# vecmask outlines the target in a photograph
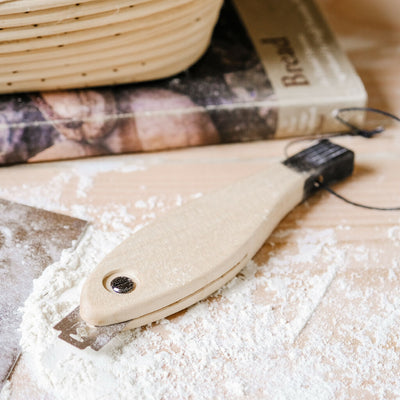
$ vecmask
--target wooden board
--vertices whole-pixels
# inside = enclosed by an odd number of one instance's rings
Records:
[[[351,291],[365,293],[370,321],[384,321],[390,318],[375,299],[383,297],[398,299],[399,273],[397,266],[400,257],[399,212],[383,212],[360,209],[346,204],[325,192],[321,192],[289,214],[278,227],[278,232],[267,241],[255,257],[255,262],[260,265],[268,261],[272,250],[275,255],[298,252],[298,240],[310,230],[323,232],[327,229],[334,230],[337,242],[336,248],[345,249],[348,255],[343,268],[339,270],[308,320],[290,346],[289,350],[303,351],[316,336],[328,347],[334,343],[340,343],[341,349],[353,361],[342,364],[333,359],[320,348],[314,347],[312,356],[319,357],[321,365],[333,371],[336,378],[346,382],[346,387],[338,388],[334,397],[375,398],[380,390],[386,390],[384,398],[394,398],[400,372],[400,365],[390,362],[392,355],[398,353],[400,338],[397,330],[390,330],[378,340],[369,324],[360,316],[365,305],[351,299]],[[284,158],[283,151],[287,141],[271,141],[255,143],[216,146],[169,152],[100,158],[96,161],[103,172],[95,175],[83,194],[78,188],[86,183],[79,179],[79,168],[85,171],[93,167],[93,160],[41,164],[9,167],[0,169],[1,192],[14,201],[30,197],[36,187],[39,197],[47,193],[57,197],[57,201],[44,203],[58,211],[57,206],[72,207],[78,212],[80,206],[90,204],[94,207],[90,215],[95,225],[105,226],[98,212],[112,206],[120,207],[144,222],[149,209],[135,208],[135,202],[152,197],[163,202],[165,209],[171,209],[200,192],[207,193],[264,168],[271,163]],[[321,6],[366,85],[370,98],[370,105],[400,114],[400,77],[398,73],[400,53],[396,50],[400,43],[400,23],[397,17],[397,3],[393,0],[387,0],[377,3],[372,0],[354,0],[351,5],[344,0],[319,0]],[[400,126],[394,126],[381,136],[371,140],[359,138],[342,138],[337,142],[356,151],[356,169],[353,177],[335,187],[339,192],[355,201],[382,206],[400,205],[399,179],[400,161]],[[31,374],[22,358],[12,378],[12,399],[36,399],[51,398],[48,394],[41,392],[30,379]],[[312,273],[327,266],[298,263],[288,275],[293,277],[305,271]],[[370,360],[375,351],[378,356],[368,366],[368,374],[360,368],[357,382],[350,380],[350,371],[355,371]],[[127,166],[124,173],[107,172],[107,166],[117,161]],[[259,301],[270,302],[279,312],[279,307],[267,291],[260,290]],[[371,346],[365,347],[360,341],[360,332],[371,338]],[[155,206],[151,211],[158,217],[163,211]],[[282,318],[291,319],[290,307]],[[71,177],[60,183],[62,175]],[[110,223],[107,229],[118,229]],[[389,276],[389,271],[395,271],[395,276]],[[278,235],[284,231],[292,234]],[[289,366],[295,360],[287,360]],[[394,308],[393,316],[399,311]],[[345,328],[353,325],[353,330]]]

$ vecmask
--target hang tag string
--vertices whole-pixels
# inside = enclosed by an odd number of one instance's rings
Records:
[[[398,122],[400,122],[400,118],[395,115],[385,111],[368,107],[350,107],[348,108],[342,108],[337,110],[334,116],[338,121],[350,129],[350,131],[330,134],[331,135],[323,135],[315,136],[312,138],[306,138],[294,139],[287,144],[284,149],[285,157],[289,158],[288,151],[293,144],[311,140],[312,141],[343,136],[359,136],[370,139],[383,132],[386,129],[380,125],[370,130],[359,127],[344,118],[343,114],[347,112],[370,112],[382,115]],[[400,211],[400,207],[379,207],[367,205],[353,201],[341,195],[328,186],[323,184],[322,182],[316,181],[314,186],[325,190],[336,197],[345,202],[356,207],[372,210],[385,211]]]
[[[347,108],[343,108],[336,110],[334,117],[341,123],[350,129],[350,131],[344,134],[355,136],[361,136],[365,138],[372,138],[377,134],[381,133],[386,129],[382,126],[378,126],[371,130],[364,129],[357,126],[353,124],[342,116],[339,114],[349,112],[369,112],[384,116],[395,121],[400,122],[400,118],[395,115],[385,111],[379,109],[368,107],[349,107]]]
[[[345,202],[351,205],[362,208],[371,210],[386,211],[400,211],[400,207],[379,207],[371,206],[355,202],[344,197],[332,189],[328,186],[318,183],[320,182],[315,182],[315,185],[320,188],[325,190],[336,197]]]

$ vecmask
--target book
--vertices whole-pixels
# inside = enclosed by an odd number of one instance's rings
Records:
[[[61,91],[0,95],[0,164],[46,161],[112,154],[172,149],[193,146],[271,139],[341,131],[344,127],[335,120],[332,113],[339,108],[366,105],[367,96],[363,84],[312,0],[225,0],[210,46],[202,58],[190,68],[179,74],[166,79],[132,84]]]

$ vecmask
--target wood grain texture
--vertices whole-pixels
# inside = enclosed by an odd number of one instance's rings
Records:
[[[303,199],[305,182],[310,174],[296,172],[282,164],[278,163],[268,169],[187,204],[178,209],[174,210],[127,239],[103,260],[87,280],[82,290],[80,314],[83,319],[90,324],[100,326],[136,319],[135,323],[129,324],[129,328],[138,326],[138,319],[147,314],[153,313],[152,317],[144,319],[148,322],[154,322],[160,313],[154,314],[157,310],[162,310],[163,317],[173,314],[168,306],[174,304],[174,313],[211,294],[238,273],[255,254],[281,219]],[[136,284],[135,290],[123,295],[115,293],[110,287],[110,282],[118,276],[130,277]],[[178,304],[184,298],[185,303]]]
[[[78,177],[64,184],[59,195],[64,205],[93,204],[92,222],[101,226],[99,209],[111,205],[124,207],[138,218],[145,217],[146,211],[135,208],[135,202],[148,197],[155,197],[162,200],[168,209],[176,208],[176,199],[178,195],[185,199],[198,192],[207,193],[264,168],[282,158],[285,141],[223,146],[132,156],[119,156],[111,158],[132,165],[140,165],[146,167],[144,171],[127,173],[103,173],[98,175],[85,198],[79,198],[77,194]],[[283,237],[274,234],[256,255],[255,260],[260,265],[268,261],[271,252],[298,252],[298,236],[306,235],[309,230],[323,232],[327,229],[334,229],[339,246],[354,248],[365,247],[375,251],[375,256],[364,261],[349,259],[350,268],[342,273],[351,277],[351,271],[358,276],[365,271],[354,283],[359,288],[367,287],[378,294],[383,290],[389,295],[397,290],[388,283],[383,289],[377,286],[379,275],[385,276],[384,265],[390,266],[400,255],[396,240],[388,239],[388,232],[399,220],[398,213],[386,213],[357,209],[347,205],[326,193],[321,192],[289,214],[278,226],[278,231],[293,232]],[[339,192],[353,199],[378,205],[392,205],[398,201],[398,171],[400,167],[398,131],[392,130],[372,142],[357,138],[342,139],[340,143],[357,151],[356,169],[353,177],[335,187]],[[54,163],[8,167],[0,170],[0,178],[8,196],[22,199],[24,190],[30,192],[33,186],[51,194],[52,179],[73,169],[76,162]],[[348,306],[342,292],[333,285],[333,289],[327,294],[327,303],[316,310],[297,342],[297,346],[303,346],[316,329],[321,334],[338,330],[337,312],[330,302],[340,301],[343,309]],[[23,399],[27,385],[33,384],[26,380],[27,368],[22,359],[13,376],[13,399]],[[313,266],[306,263],[293,267],[293,276],[300,273],[302,269],[317,273],[324,265]],[[49,396],[36,389],[37,397],[31,397],[39,399]],[[97,162],[106,166],[110,159],[99,158]],[[395,349],[395,341],[387,347],[388,354]],[[92,164],[92,160],[79,161],[80,166]],[[376,369],[376,373],[392,375],[384,369]],[[156,208],[152,211],[162,217],[163,211]],[[352,340],[351,336],[337,337],[344,341]],[[346,374],[340,368],[337,374]],[[347,351],[354,351],[350,344]],[[375,309],[375,313],[379,316],[379,309]]]
[[[376,2],[369,0],[355,0],[350,3],[343,0],[319,0],[317,2],[337,35],[339,40],[366,86],[371,106],[398,113],[400,106],[400,95],[398,89],[399,82],[398,69],[400,58],[399,48],[400,44],[400,24],[397,17],[397,10],[398,4],[393,0],[387,0]]]
[[[254,261],[261,266],[274,255],[297,254],[299,239],[312,231],[323,235],[327,229],[334,232],[336,240],[334,248],[346,251],[347,256],[318,305],[288,349],[300,352],[308,350],[310,344],[316,337],[323,346],[314,348],[307,355],[319,360],[318,368],[332,372],[324,377],[327,383],[337,379],[345,383],[332,394],[337,398],[377,398],[380,392],[387,399],[396,398],[400,365],[392,362],[392,356],[398,354],[400,341],[398,330],[389,330],[385,336],[377,337],[374,332],[397,315],[395,305],[390,316],[380,305],[380,299],[385,298],[394,302],[398,300],[399,274],[397,265],[400,258],[399,213],[365,210],[352,207],[324,192],[320,192],[305,203],[296,208],[278,225],[277,230],[256,255]],[[79,195],[79,175],[73,175],[61,185],[57,185],[57,177],[68,175],[79,168],[91,167],[94,160],[88,160],[8,167],[0,169],[1,196],[14,200],[25,200],[35,192],[40,196],[56,197],[57,201],[45,203],[56,212],[74,204],[76,211],[85,204],[93,206],[90,216],[95,225],[103,226],[99,211],[112,206],[123,207],[140,221],[145,221],[148,210],[135,208],[135,202],[145,198],[156,197],[168,210],[176,207],[179,199],[187,200],[196,193],[208,193],[265,168],[283,158],[283,150],[287,141],[264,142],[200,148],[168,152],[95,159],[102,168],[117,160],[129,166],[141,166],[144,170],[127,172],[104,172],[95,176],[84,197]],[[400,114],[400,77],[398,73],[400,37],[400,22],[397,17],[398,3],[394,0],[377,1],[369,0],[318,0],[321,7],[366,85],[371,105]],[[351,178],[335,186],[337,191],[353,200],[373,205],[388,206],[399,205],[400,127],[395,126],[373,140],[358,138],[340,138],[340,144],[356,151],[356,170]],[[26,399],[28,391],[30,399],[50,399],[51,395],[41,392],[29,378],[32,373],[22,358],[12,378],[12,399]],[[256,301],[269,303],[276,311],[276,320],[293,318],[297,309],[293,306],[283,307],[270,292],[261,287]],[[288,278],[307,272],[312,280],[328,265],[322,258],[317,266],[304,261],[290,266]],[[294,368],[297,360],[286,358],[288,368]],[[163,210],[156,207],[151,210],[157,217],[163,215]],[[351,293],[362,293],[364,300],[351,298]],[[370,346],[365,346],[362,337],[369,338]],[[329,351],[336,346],[341,350],[337,354]],[[108,230],[118,229],[110,223]],[[395,271],[394,277],[389,275],[390,271]]]

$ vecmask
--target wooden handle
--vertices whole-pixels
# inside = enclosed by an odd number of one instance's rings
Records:
[[[107,256],[98,266],[90,276],[84,286],[81,297],[81,317],[90,324],[100,326],[131,320],[130,328],[154,321],[185,308],[215,291],[233,277],[254,255],[281,219],[303,199],[305,182],[310,174],[298,172],[282,164],[277,164],[267,170],[235,183],[230,186],[191,202],[171,212],[126,240]],[[135,282],[135,289],[129,293],[119,294],[112,289],[111,282],[118,277],[128,277]]]

